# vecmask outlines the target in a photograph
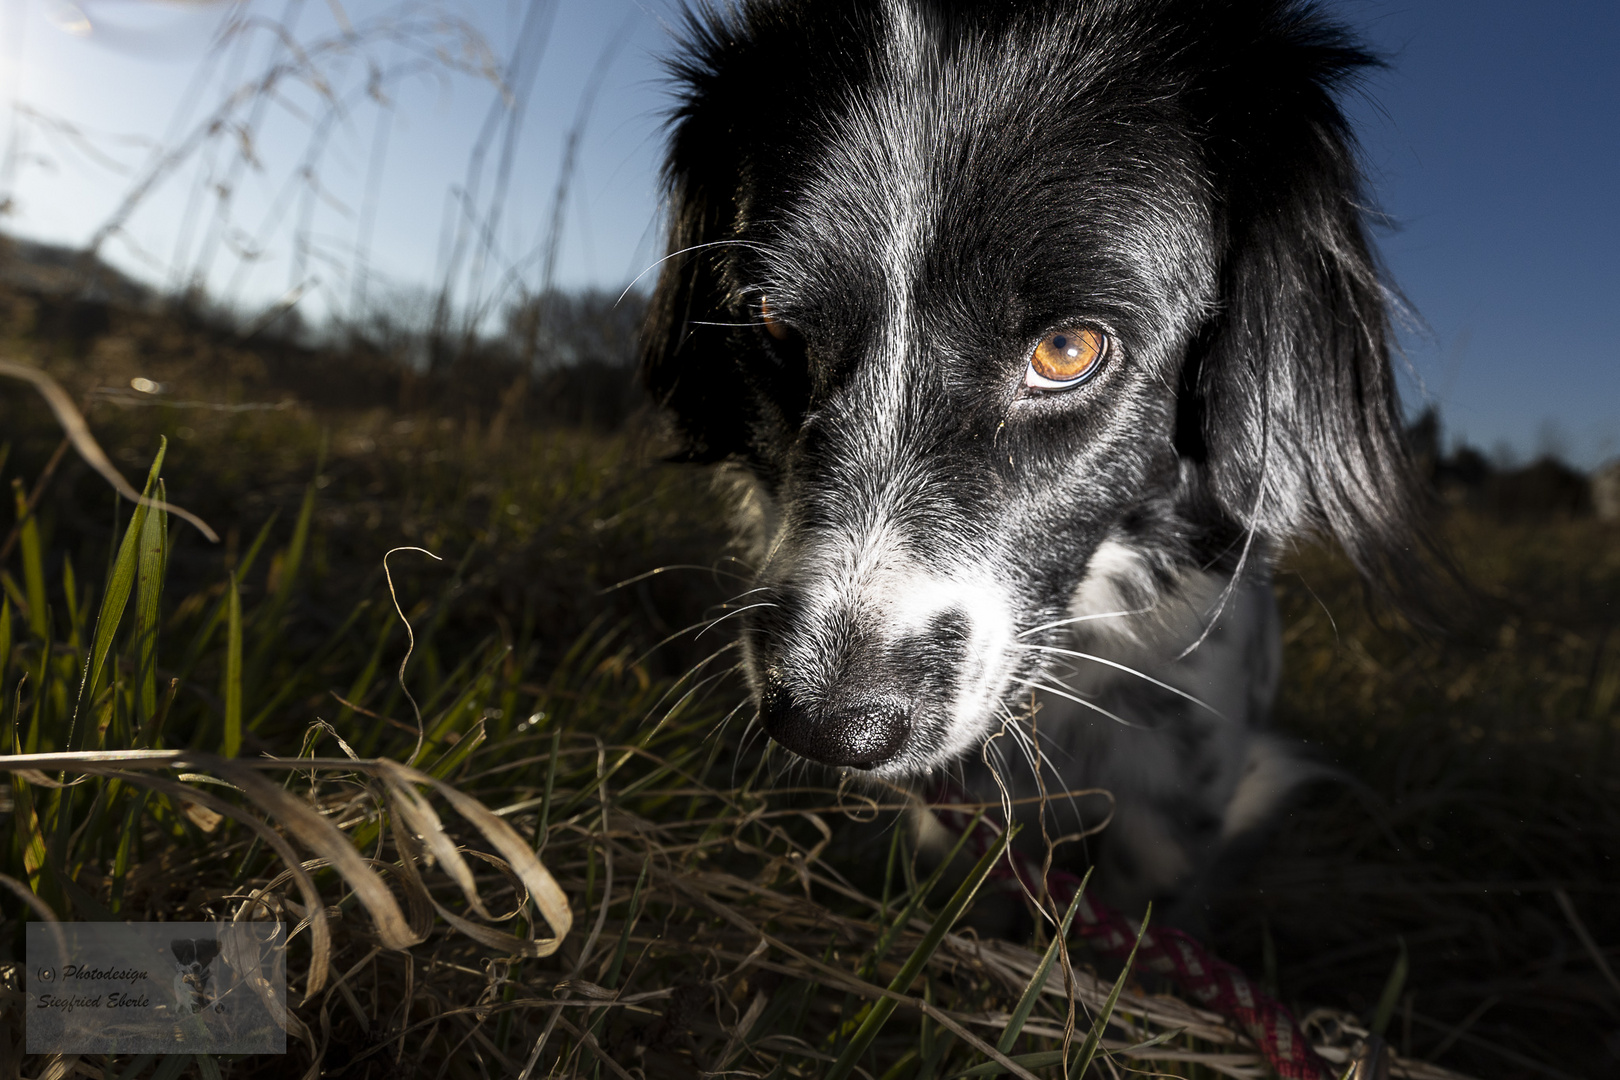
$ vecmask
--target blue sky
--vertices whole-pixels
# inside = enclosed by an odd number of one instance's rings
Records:
[[[1376,198],[1397,224],[1378,238],[1391,273],[1422,321],[1406,332],[1406,401],[1438,403],[1452,435],[1524,458],[1550,447],[1586,467],[1620,453],[1620,1],[1613,0],[1338,0],[1327,5],[1360,29],[1391,64],[1347,103],[1361,130]],[[475,73],[447,73],[440,61],[384,81],[379,95],[367,96],[367,61],[396,74],[417,46],[477,62],[448,20],[418,20],[416,36],[323,55],[321,73],[343,112],[317,162],[318,189],[300,178],[310,130],[327,109],[319,90],[289,78],[246,140],[232,126],[162,177],[104,252],[130,271],[171,284],[199,272],[214,292],[248,307],[296,293],[311,316],[364,303],[391,307],[405,321],[421,317],[447,263],[452,188],[468,180],[468,153],[498,91]],[[23,105],[0,113],[0,156],[11,145],[13,212],[0,226],[24,235],[82,244],[111,214],[159,151],[183,139],[225,95],[277,59],[270,35],[248,30],[202,81],[196,73],[229,6],[131,0],[0,0],[0,102]],[[621,287],[658,256],[656,181],[659,118],[666,104],[655,57],[666,40],[669,0],[560,0],[530,31],[544,46],[511,152],[510,186],[493,233],[497,247],[475,285],[473,259],[463,259],[459,293],[499,306],[506,268],[532,286],[540,280],[565,142],[592,71],[605,62],[564,207],[554,282]],[[257,0],[244,10],[270,18],[296,13],[295,34],[306,46],[331,38],[343,16],[362,29],[402,5],[379,0]],[[465,20],[503,64],[511,57],[531,5],[513,0],[443,0],[433,10]],[[501,145],[497,140],[471,206],[487,214]],[[231,188],[229,227],[213,227],[218,184]],[[262,225],[280,198],[288,201],[279,226]],[[255,166],[239,164],[241,146],[252,145]],[[243,264],[232,250],[259,253]]]
[[[1504,442],[1529,455],[1551,444],[1584,465],[1620,454],[1620,4],[1612,0],[1409,0],[1405,4],[1371,0],[1337,5],[1391,63],[1368,83],[1369,99],[1353,101],[1378,198],[1398,226],[1379,240],[1393,277],[1426,323],[1425,332],[1406,335],[1410,360],[1451,429],[1488,449]]]

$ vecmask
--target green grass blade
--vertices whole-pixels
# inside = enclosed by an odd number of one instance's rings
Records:
[[[1092,1062],[1100,1045],[1102,1035],[1108,1024],[1123,988],[1129,977],[1136,954],[1151,917],[1152,904],[1149,903],[1131,951],[1102,1009],[1097,1016],[1077,1056],[1074,1066],[1068,1070],[1068,1075],[1077,1078],[1084,1077]]]
[[[167,513],[142,507],[145,517],[138,540],[135,624],[135,637],[137,652],[138,714],[143,728],[155,716],[157,705],[156,667],[161,594],[167,559]],[[161,479],[157,486],[157,499],[166,502],[166,491]]]
[[[472,752],[486,740],[485,721],[480,718],[474,722],[470,730],[463,734],[454,745],[447,749],[439,759],[430,766],[423,767],[422,771],[438,779],[447,780]]]
[[[549,823],[560,751],[561,735],[561,728],[552,730],[542,801],[537,814],[534,837],[532,845],[538,857],[543,851],[549,834]]]
[[[112,879],[113,884],[110,909],[116,915],[121,909],[129,873],[135,858],[135,848],[142,816],[147,802],[147,793],[142,791],[134,794],[128,799],[122,827],[119,831],[117,846],[115,852]]]
[[[983,855],[926,932],[922,940],[903,964],[888,988],[892,993],[905,994],[951,928],[964,912],[1017,831],[1015,825],[1002,832],[995,844]],[[885,997],[875,1002],[865,1020],[856,1031],[827,1075],[826,1080],[846,1080],[894,1010],[896,1003],[893,998]]]
[[[377,635],[365,665],[351,683],[344,697],[348,702],[361,703],[375,682],[382,666],[384,650],[390,638],[394,622],[393,612],[388,612],[381,630]],[[339,731],[348,731],[347,725],[356,714],[346,705],[338,714],[333,723]],[[381,734],[379,728],[373,727],[367,730],[365,756],[370,756],[375,744],[375,739]],[[351,614],[350,623],[356,620],[360,612],[359,608]]]
[[[1084,894],[1091,872],[1089,868],[1077,890],[1045,954],[1022,994],[997,1045],[997,1049],[1005,1054],[1010,1051],[1039,998],[1052,967],[1061,950],[1079,903]]]
[[[975,833],[985,811],[980,809],[962,832],[949,852],[922,884],[913,890],[904,907],[896,915],[894,919],[883,931],[870,954],[857,973],[862,977],[870,977],[886,955],[895,938],[922,905],[955,860],[970,837]]]
[[[1384,1037],[1405,984],[1409,968],[1409,960],[1408,951],[1403,937],[1398,937],[1398,955],[1380,997],[1370,1029],[1372,1036]]]
[[[277,689],[246,723],[247,730],[256,731],[290,698],[309,689],[308,677],[318,664],[329,660],[337,648],[348,638],[353,627],[360,616],[371,607],[370,600],[361,600],[351,611],[344,621],[338,625],[318,649],[295,670],[277,680]],[[352,719],[354,713],[346,708],[338,716]],[[341,732],[349,729],[334,720],[334,727]],[[368,752],[360,756],[373,756]],[[347,700],[356,701],[351,695]],[[351,742],[359,741],[356,737]]]
[[[26,591],[16,581],[9,571],[0,569],[0,586],[3,586],[5,595],[24,613],[29,613],[29,609]]]
[[[51,656],[49,650],[40,650],[36,670],[26,673],[32,675],[36,686],[27,729],[23,741],[23,753],[37,753],[45,744],[45,707],[52,692],[58,689],[51,684]],[[53,748],[63,748],[53,740],[49,745]],[[22,720],[19,713],[18,724]],[[18,690],[20,700],[20,684]]]
[[[911,1048],[897,1060],[880,1076],[877,1080],[900,1080],[911,1072],[911,1066],[919,1060],[920,1054],[918,1048]]]
[[[313,478],[306,487],[292,538],[283,561],[277,595],[284,601],[294,586],[307,548],[316,500],[317,487]]]
[[[89,664],[82,679],[72,727],[77,726],[78,709],[95,702],[101,687],[102,674],[138,575],[141,538],[149,512],[146,506],[137,504],[122,538],[105,587],[93,637]],[[166,451],[166,441],[160,441],[160,447],[152,465],[142,494],[149,497],[159,474]]]
[[[62,590],[66,606],[67,620],[67,646],[76,654],[80,652],[82,645],[82,621],[84,614],[79,604],[76,577],[70,552],[64,552],[62,567]],[[88,607],[88,602],[83,606]]]
[[[242,742],[242,618],[240,598],[236,575],[232,573],[229,583],[227,598],[227,652],[222,694],[225,704],[223,752],[226,757],[238,757]]]
[[[11,604],[8,598],[0,597],[0,682],[2,682],[9,670],[12,647],[12,621]],[[5,752],[11,752],[8,744]]]
[[[616,988],[628,949],[631,933],[638,919],[641,896],[647,879],[649,862],[644,862],[627,906],[625,923],[616,946],[609,968],[601,985],[610,990]],[[593,1038],[598,1035],[607,1016],[606,1008],[599,1010],[593,1010],[595,1014],[590,1021],[588,1029]]]
[[[42,885],[41,876],[48,859],[43,833],[34,804],[33,789],[18,773],[11,773],[10,780],[13,791],[13,807],[11,815],[14,822],[16,850],[21,854],[23,867],[30,888],[39,895]]]
[[[943,1029],[925,1013],[920,1019],[919,1048],[922,1058],[913,1080],[937,1080],[939,1065],[949,1051],[956,1037],[954,1032]],[[930,1004],[934,1001],[931,984],[925,980],[923,995],[924,1000]]]
[[[1033,1070],[1061,1064],[1064,1059],[1064,1052],[1060,1050],[1053,1051],[1039,1051],[1017,1056],[1010,1056],[1010,1060],[1027,1069]],[[964,1080],[964,1078],[974,1078],[999,1076],[1007,1070],[998,1062],[991,1061],[962,1070],[953,1072],[953,1080]],[[1075,1073],[1071,1075],[1077,1079],[1083,1074]]]
[[[857,977],[870,978],[886,956],[896,937],[921,907],[943,876],[952,865],[970,837],[974,835],[985,811],[979,810],[958,837],[950,851],[936,866],[926,881],[913,887],[905,905],[882,930],[871,951],[857,970]],[[854,994],[846,994],[842,1015],[850,1017],[829,1037],[829,1041],[855,1028],[865,1021],[874,1005],[869,1003],[851,1016]],[[908,860],[903,865],[910,866]]]
[[[202,625],[195,634],[184,655],[184,659],[177,672],[177,677],[183,682],[205,654],[215,632],[225,616],[229,601],[227,596],[221,596]],[[235,569],[237,580],[245,579],[262,549],[277,519],[277,515],[273,513],[260,530]]]
[[[892,890],[897,865],[903,853],[903,838],[908,834],[908,830],[896,828],[893,833],[885,866],[885,874],[880,903],[880,921],[887,922],[889,914],[889,906],[894,894]]]
[[[25,590],[31,632],[40,642],[49,640],[49,630],[43,562],[37,519],[27,506],[27,497],[20,479],[14,479],[13,488],[17,518],[20,523],[19,544],[23,563]]]
[[[627,908],[625,925],[615,949],[611,963],[602,985],[610,989],[616,988],[627,952],[631,933],[638,918],[642,893],[647,879],[650,861],[645,861],[631,895]]]
[[[254,652],[249,666],[256,679],[263,676],[265,667],[281,639],[277,630],[279,621],[291,597],[307,549],[316,498],[317,489],[313,479],[307,486],[291,539],[280,560],[279,565],[274,566],[275,588],[268,600],[255,614],[255,625],[261,630],[260,643]]]

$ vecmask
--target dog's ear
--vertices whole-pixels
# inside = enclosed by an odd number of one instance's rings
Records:
[[[1373,62],[1332,27],[1308,21],[1280,28],[1249,62],[1227,68],[1227,82],[1207,97],[1238,105],[1208,119],[1211,151],[1222,189],[1220,307],[1190,355],[1183,379],[1182,451],[1201,462],[1209,493],[1233,521],[1275,542],[1312,534],[1332,536],[1369,581],[1406,592],[1422,572],[1414,552],[1424,548],[1421,501],[1412,477],[1390,363],[1390,301],[1366,234],[1364,189],[1353,137],[1333,95],[1338,84]]]
[[[676,177],[669,187],[669,251],[650,302],[642,342],[642,378],[655,401],[670,411],[683,442],[676,456],[687,461],[714,462],[742,452],[746,449],[747,417],[751,404],[744,382],[735,372],[725,329],[710,324],[727,320],[723,257],[713,246],[723,233],[728,201],[688,177]]]
[[[714,462],[745,451],[751,401],[728,349],[728,328],[713,324],[729,322],[726,242],[738,217],[737,198],[742,169],[738,140],[719,110],[726,93],[726,53],[735,46],[739,27],[729,24],[724,13],[688,10],[684,50],[670,63],[678,94],[663,177],[668,245],[650,304],[642,344],[642,379],[655,400],[671,413],[683,442],[677,456],[685,461]]]

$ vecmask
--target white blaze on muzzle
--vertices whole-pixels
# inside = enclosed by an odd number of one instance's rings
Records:
[[[904,710],[908,732],[890,759],[860,764],[896,775],[929,769],[974,748],[985,733],[1006,687],[1016,650],[1015,618],[1006,584],[998,584],[984,559],[983,545],[964,545],[960,557],[923,559],[899,515],[882,507],[865,513],[846,503],[840,524],[798,538],[790,525],[764,575],[794,614],[752,659],[767,669],[764,696],[777,689],[802,713],[794,722],[813,727],[852,709]],[[848,717],[837,722],[858,728]],[[826,746],[801,738],[802,745]]]

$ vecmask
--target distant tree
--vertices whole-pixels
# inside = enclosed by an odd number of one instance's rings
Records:
[[[505,344],[521,367],[535,373],[583,365],[627,369],[635,365],[640,330],[645,310],[645,297],[636,291],[623,295],[602,289],[572,290],[553,290],[525,297],[505,310],[503,319]]]

